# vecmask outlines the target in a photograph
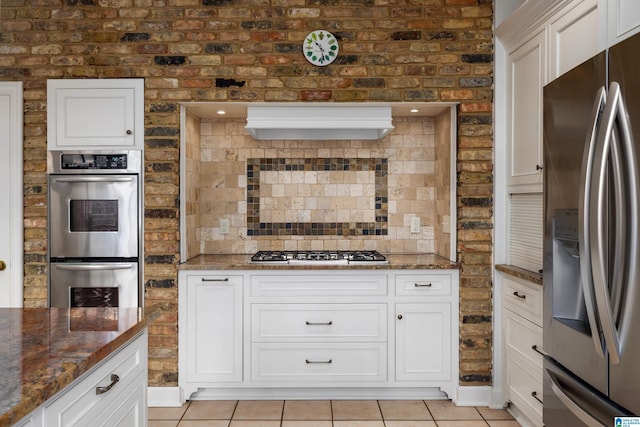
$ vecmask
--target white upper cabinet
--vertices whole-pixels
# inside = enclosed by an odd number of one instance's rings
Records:
[[[639,32],[640,32],[640,1],[636,0],[607,0],[607,38],[608,46],[611,46]],[[601,0],[601,4],[605,2]]]
[[[70,150],[90,148],[95,149],[144,149],[144,79],[62,79],[60,80],[47,80],[47,150]]]
[[[508,123],[508,132],[509,166],[508,185],[513,192],[532,191],[541,191],[542,184],[542,88],[546,80],[546,32],[544,28],[522,45],[508,54],[507,63],[509,96],[507,101],[509,118]]]
[[[577,2],[573,2],[552,19],[550,24],[549,51],[549,82],[600,52],[599,43],[599,32],[597,31],[599,23],[599,12],[597,0],[584,0]]]
[[[497,37],[505,48],[506,108],[506,127],[507,168],[506,181],[508,193],[542,193],[543,176],[542,139],[542,89],[547,83],[596,54],[603,49],[602,25],[603,7],[597,0],[569,0],[557,1],[546,0],[535,2],[527,2],[502,24],[496,30]]]

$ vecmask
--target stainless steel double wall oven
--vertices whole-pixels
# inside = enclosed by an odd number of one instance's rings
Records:
[[[142,196],[141,192],[142,152],[134,150],[114,150],[85,152],[77,151],[52,151],[48,152],[49,196],[48,212],[49,220],[49,304],[54,307],[141,307],[143,301],[141,264],[142,250]]]

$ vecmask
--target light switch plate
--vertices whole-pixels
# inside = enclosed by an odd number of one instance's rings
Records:
[[[413,217],[411,218],[410,227],[410,233],[420,233],[421,230],[420,219],[419,217]]]
[[[220,219],[220,233],[223,234],[229,234],[229,226],[230,228],[229,220],[227,219]]]

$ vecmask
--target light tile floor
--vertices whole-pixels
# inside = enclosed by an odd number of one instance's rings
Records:
[[[180,408],[149,408],[149,427],[516,427],[520,426],[507,411],[479,407],[457,407],[449,401],[395,400],[276,400],[264,401],[190,401]]]

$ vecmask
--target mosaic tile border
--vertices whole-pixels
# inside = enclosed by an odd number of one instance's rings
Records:
[[[388,235],[388,158],[292,158],[288,159],[278,158],[249,158],[247,162],[247,236],[256,236],[301,235],[334,236],[379,236]],[[375,222],[341,222],[329,223],[307,222],[260,222],[260,174],[264,171],[375,171]]]

